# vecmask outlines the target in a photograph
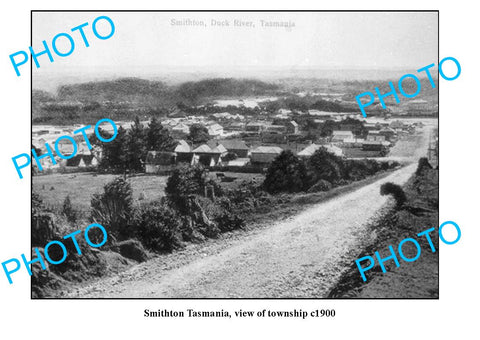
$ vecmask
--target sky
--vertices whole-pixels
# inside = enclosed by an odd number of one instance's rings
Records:
[[[260,13],[246,12],[227,13],[210,12],[33,12],[32,48],[41,52],[43,39],[51,46],[54,35],[67,31],[75,41],[75,49],[69,57],[53,56],[55,61],[50,63],[46,54],[39,57],[40,69],[33,68],[34,84],[55,77],[105,76],[110,75],[155,77],[168,73],[188,71],[227,73],[236,71],[247,74],[266,69],[281,71],[315,69],[417,69],[437,61],[438,31],[438,14],[434,12],[267,12]],[[110,17],[115,25],[115,34],[107,40],[96,39],[92,31],[92,24],[95,18],[102,15]],[[90,45],[86,48],[78,32],[69,32],[72,28],[88,21],[85,33]],[[205,22],[205,26],[176,25],[172,21],[179,22],[188,20]],[[293,22],[293,27],[267,27],[265,22]],[[97,27],[101,34],[109,33],[109,27],[105,20],[100,20]],[[63,37],[57,40],[57,49],[67,51],[70,47]],[[234,20],[253,23],[254,27],[234,26]],[[229,26],[212,25],[212,21],[219,22],[228,22]]]

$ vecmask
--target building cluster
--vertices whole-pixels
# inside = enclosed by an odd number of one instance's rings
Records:
[[[420,123],[412,124],[406,124],[400,121],[393,122],[365,123],[364,127],[369,131],[365,138],[357,138],[348,126],[340,126],[346,130],[335,130],[330,137],[317,144],[313,143],[301,144],[299,149],[295,150],[287,144],[264,143],[264,145],[258,145],[259,139],[255,139],[254,143],[249,143],[243,139],[236,137],[228,139],[214,138],[201,145],[193,145],[182,139],[173,152],[149,151],[145,163],[146,173],[168,173],[183,163],[193,165],[200,164],[206,167],[224,167],[232,169],[243,167],[255,167],[260,170],[266,167],[285,149],[291,150],[300,158],[309,158],[321,147],[338,156],[345,156],[345,150],[353,148],[364,151],[377,151],[381,155],[385,155],[389,148],[394,145],[401,135],[412,133]],[[241,136],[249,138],[253,135],[259,136],[266,132],[281,136],[300,133],[298,125],[295,121],[290,121],[285,125],[270,125],[259,122],[245,123]]]
[[[369,120],[362,125],[369,132],[361,138],[355,134],[358,127],[344,120],[349,117],[358,119],[358,113],[342,113],[311,110],[304,112],[296,112],[283,108],[265,115],[248,116],[226,112],[213,113],[205,115],[190,115],[175,107],[161,123],[178,142],[175,150],[168,152],[162,150],[150,151],[145,160],[145,172],[150,173],[168,173],[181,164],[201,164],[207,167],[251,167],[261,169],[265,168],[284,150],[289,149],[299,157],[306,158],[314,154],[318,148],[323,147],[335,155],[352,157],[348,151],[365,152],[364,156],[372,156],[373,152],[377,152],[379,156],[384,156],[402,134],[411,133],[415,130],[415,124],[407,124],[399,120],[393,121],[384,120],[374,123]],[[306,132],[301,130],[294,118],[305,114],[316,123],[335,122],[338,129],[332,132],[330,137],[317,139],[314,143],[301,138]],[[76,156],[59,164],[60,167],[95,167],[99,162],[101,155],[93,150],[89,150],[82,136],[75,136],[79,149]],[[33,130],[32,143],[38,146],[54,140],[61,134],[74,132],[75,126],[66,127],[42,126],[36,125]],[[206,126],[210,140],[200,145],[187,142],[190,129],[195,124]],[[67,140],[60,144],[60,150],[64,155],[73,152],[71,143]],[[132,122],[115,122],[127,130],[131,128]],[[142,121],[143,126],[148,126],[148,121]],[[300,144],[297,140],[304,140]]]

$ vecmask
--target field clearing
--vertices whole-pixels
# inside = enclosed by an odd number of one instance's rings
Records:
[[[73,205],[77,209],[85,211],[90,209],[90,202],[92,195],[103,191],[103,186],[118,176],[110,174],[80,173],[72,174],[54,174],[38,176],[33,176],[33,191],[40,194],[45,203],[52,207],[61,207],[66,196],[69,195]],[[165,195],[164,191],[168,176],[150,175],[140,175],[127,178],[132,187],[134,200],[138,200],[142,192],[144,201],[151,201],[156,200]],[[223,173],[228,177],[233,177],[236,179],[232,182],[220,182],[220,178],[218,178],[220,185],[226,189],[232,189],[237,187],[241,182],[253,180],[257,183],[262,183],[265,175],[252,173],[240,173],[232,172],[212,171],[209,176],[216,179],[216,173]]]
[[[234,189],[238,187],[243,181],[253,181],[258,184],[262,183],[265,179],[265,175],[257,173],[241,173],[237,172],[217,171],[211,171],[209,176],[214,179],[218,179],[220,185],[225,189]],[[231,182],[221,182],[221,178],[216,176],[217,173],[223,173],[227,177],[232,177],[236,179]]]
[[[33,191],[38,193],[48,205],[56,207],[61,206],[66,196],[69,194],[73,205],[76,209],[87,210],[90,208],[90,202],[92,195],[103,191],[103,186],[119,175],[105,174],[83,173],[76,173],[74,174],[53,174],[33,177]],[[164,191],[168,176],[149,176],[142,175],[128,178],[126,179],[132,186],[134,199],[137,200],[142,192],[144,199],[148,201],[158,199],[164,195]]]

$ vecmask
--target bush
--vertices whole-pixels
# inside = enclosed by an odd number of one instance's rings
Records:
[[[339,157],[334,154],[329,152],[324,148],[320,148],[312,155],[308,161],[308,167],[309,171],[310,183],[316,183],[320,180],[325,180],[333,183],[339,180],[343,177],[343,159]]]
[[[78,214],[76,210],[73,208],[69,195],[67,195],[63,203],[62,208],[62,213],[66,218],[68,222],[72,223],[76,223],[78,218]]]
[[[295,156],[289,149],[281,153],[271,164],[268,169],[263,185],[266,190],[271,193],[286,192],[298,192],[304,190],[307,184],[307,173],[305,165],[302,160]]]
[[[189,197],[193,195],[203,195],[203,191],[206,183],[206,172],[202,166],[185,166],[174,170],[170,177],[168,178],[165,190],[166,196],[176,209],[182,214],[189,214],[188,203]]]
[[[425,169],[432,169],[432,167],[428,161],[429,160],[425,157],[423,157],[419,159],[418,164],[415,175],[418,176],[422,175]]]
[[[396,202],[396,207],[399,208],[403,206],[403,205],[407,200],[407,198],[401,186],[398,185],[390,182],[388,182],[381,185],[380,192],[382,196],[387,195],[392,195]]]
[[[234,160],[238,158],[237,154],[233,152],[228,152],[223,158],[223,160],[228,162]]]
[[[148,260],[148,255],[140,242],[136,240],[130,239],[118,243],[115,247],[118,247],[118,252],[124,257],[139,262],[143,262]]]
[[[230,200],[224,197],[220,199],[215,202],[218,207],[220,212],[215,214],[214,219],[220,231],[223,232],[233,231],[234,230],[243,228],[245,226],[245,222],[243,218],[241,218],[238,214],[231,212],[236,210],[233,206]]]
[[[232,231],[234,230],[243,228],[245,225],[245,220],[238,216],[238,215],[225,210],[224,212],[215,218],[215,222],[216,222],[221,232],[225,232]]]
[[[133,216],[133,205],[132,190],[130,184],[121,177],[118,177],[104,186],[103,193],[93,195],[91,201],[91,220],[104,226],[109,232],[109,240],[118,238],[125,239],[131,237],[132,233],[129,228],[131,220]]]
[[[135,228],[136,235],[147,248],[158,251],[165,251],[170,252],[180,246],[181,244],[180,220],[172,209],[165,205],[153,201],[152,203],[142,206],[137,213],[133,224]]]
[[[313,192],[328,191],[332,189],[332,184],[329,182],[325,180],[320,180],[308,190],[308,192],[313,193]]]

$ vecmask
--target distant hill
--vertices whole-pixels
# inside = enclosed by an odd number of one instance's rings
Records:
[[[33,109],[32,115],[34,123],[61,123],[67,120],[91,120],[96,117],[107,114],[111,117],[121,119],[138,115],[152,115],[160,114],[180,103],[191,105],[198,105],[217,97],[240,97],[256,95],[266,95],[278,90],[278,86],[260,81],[248,79],[215,78],[192,82],[188,82],[177,85],[168,85],[164,82],[134,78],[122,78],[117,80],[99,81],[93,81],[84,83],[64,85],[59,87],[56,96],[44,91],[32,90],[33,101],[32,105]]]
[[[264,95],[279,89],[279,85],[269,84],[261,81],[249,79],[243,79],[241,80],[229,78],[226,79],[219,78],[209,79],[194,82],[188,82],[181,84],[178,88],[178,94],[183,100],[194,101],[200,98],[227,96],[247,96]]]
[[[172,94],[172,89],[163,82],[146,80],[135,78],[124,78],[110,81],[97,81],[78,84],[68,85],[61,86],[58,90],[58,100],[63,101],[72,101],[89,102],[93,101],[102,102],[106,101],[117,102],[147,103],[154,104],[161,104],[163,100],[170,98]]]

